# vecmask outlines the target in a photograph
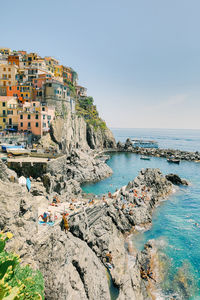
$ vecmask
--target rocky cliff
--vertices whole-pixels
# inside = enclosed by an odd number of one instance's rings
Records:
[[[87,124],[83,118],[84,117],[79,116],[68,111],[64,116],[57,116],[51,125],[50,133],[42,138],[40,141],[41,145],[45,147],[57,147],[61,152],[65,153],[69,153],[73,150],[77,149],[81,149],[84,151],[91,149],[103,150],[105,148],[116,148],[116,143],[112,133],[108,128],[103,129],[99,127],[95,128],[91,125]]]
[[[125,245],[126,235],[139,225],[150,224],[153,209],[160,199],[167,197],[172,191],[173,185],[157,170],[148,169],[141,172],[136,179],[116,192],[114,199],[108,199],[104,202],[99,201],[71,215],[69,220],[70,230],[66,235],[58,224],[53,227],[38,226],[37,215],[37,205],[48,205],[48,200],[45,191],[40,195],[34,193],[39,183],[35,182],[36,187],[31,193],[27,192],[26,188],[14,183],[9,182],[10,175],[5,166],[3,182],[0,178],[0,229],[12,231],[15,238],[8,243],[8,247],[13,251],[19,253],[25,263],[41,270],[45,280],[45,289],[46,299],[71,299],[110,300],[110,294],[108,285],[105,256],[108,251],[112,251],[112,261],[113,267],[110,271],[113,280],[119,288],[118,300],[141,300],[153,299],[148,290],[148,285],[151,278],[146,279],[141,275],[142,259],[137,251],[127,252]],[[137,197],[133,193],[137,190]]]

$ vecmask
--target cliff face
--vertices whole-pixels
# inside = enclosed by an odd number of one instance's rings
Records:
[[[85,120],[81,117],[68,111],[64,117],[58,117],[52,122],[51,127],[50,134],[42,138],[40,142],[43,146],[48,147],[49,145],[56,146],[64,153],[70,153],[74,149],[81,149],[86,152],[89,149],[96,149],[101,150],[104,148],[109,148],[116,147],[116,143],[111,131],[108,129],[104,129],[98,128],[96,129],[91,125],[86,124]]]

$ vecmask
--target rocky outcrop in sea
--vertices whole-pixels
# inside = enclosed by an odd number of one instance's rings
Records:
[[[200,152],[196,151],[197,152],[191,152],[178,150],[172,149],[151,148],[147,148],[133,147],[133,144],[130,138],[128,138],[125,143],[118,142],[117,145],[117,151],[121,152],[123,151],[127,152],[131,152],[137,154],[148,156],[160,157],[167,158],[172,158],[180,160],[193,161],[200,162]]]

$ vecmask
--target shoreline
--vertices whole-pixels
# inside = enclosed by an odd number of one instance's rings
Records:
[[[200,151],[195,151],[193,152],[175,149],[154,148],[133,148],[129,141],[124,144],[118,142],[117,147],[118,148],[106,149],[99,153],[99,155],[109,153],[124,153],[122,152],[128,153],[132,153],[140,155],[150,156],[154,157],[169,158],[173,156],[176,159],[181,159],[179,160],[198,162],[200,163]]]

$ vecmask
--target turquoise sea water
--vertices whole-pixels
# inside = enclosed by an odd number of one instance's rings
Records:
[[[153,217],[153,221],[151,229],[143,233],[139,233],[133,237],[134,243],[138,249],[142,249],[146,241],[150,239],[157,239],[160,250],[160,256],[162,263],[164,280],[163,278],[162,289],[166,299],[185,299],[196,300],[200,299],[200,227],[194,223],[200,223],[200,163],[188,162],[182,161],[180,165],[170,164],[163,158],[153,158],[149,161],[140,160],[140,156],[132,153],[111,154],[111,159],[107,162],[113,171],[113,175],[109,178],[97,183],[83,186],[84,191],[99,194],[107,193],[109,191],[113,192],[115,189],[127,184],[129,181],[134,179],[142,168],[159,168],[164,174],[175,173],[190,181],[191,185],[188,187],[181,187],[166,201],[162,202],[160,206],[155,211]]]

